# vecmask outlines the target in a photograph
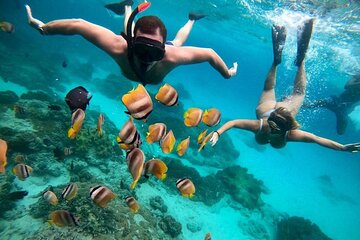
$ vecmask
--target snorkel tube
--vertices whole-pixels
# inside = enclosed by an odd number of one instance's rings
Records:
[[[127,24],[126,34],[123,32],[120,34],[126,39],[128,47],[128,58],[130,66],[134,72],[135,74],[139,79],[141,83],[145,86],[146,84],[145,77],[135,65],[134,58],[134,50],[133,52],[134,44],[134,38],[132,35],[132,28],[134,19],[137,14],[144,11],[150,7],[151,3],[149,2],[145,2],[138,5],[138,7],[134,9],[129,18]]]

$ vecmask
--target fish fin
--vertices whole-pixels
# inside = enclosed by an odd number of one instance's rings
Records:
[[[166,173],[162,174],[159,178],[161,180],[165,180],[167,176],[167,174]]]
[[[71,127],[68,131],[68,138],[73,139],[76,137],[76,133],[74,129],[74,128]]]
[[[131,184],[130,188],[132,191],[135,187],[138,181],[137,179],[136,181],[135,181]]]
[[[48,220],[47,222],[50,226],[54,226],[55,224],[53,220]]]
[[[189,198],[193,198],[194,196],[194,194],[192,194],[188,195]]]
[[[189,194],[184,194],[182,193],[183,198],[184,197],[188,197],[187,198],[189,197]]]

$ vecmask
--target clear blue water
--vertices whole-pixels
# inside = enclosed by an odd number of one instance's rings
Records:
[[[217,0],[207,1],[203,0],[183,1],[157,0],[146,13],[160,16],[167,26],[169,39],[173,38],[180,27],[186,22],[188,11],[200,11],[209,15],[196,23],[185,45],[213,48],[229,66],[233,62],[239,62],[238,75],[226,81],[207,64],[179,67],[168,75],[164,81],[173,84],[181,83],[192,97],[183,101],[184,108],[193,107],[207,108],[216,107],[222,111],[222,123],[229,119],[246,118],[251,119],[255,117],[255,110],[265,77],[272,61],[272,48],[270,27],[274,22],[284,24],[288,29],[288,37],[284,52],[283,62],[278,71],[277,96],[282,97],[290,92],[296,69],[292,64],[296,53],[296,26],[306,17],[316,17],[316,22],[306,61],[308,79],[307,100],[314,100],[341,93],[346,82],[351,76],[360,72],[360,7],[357,1],[323,1]],[[262,196],[265,203],[278,212],[306,218],[317,224],[324,233],[332,239],[345,240],[360,240],[360,155],[334,151],[311,144],[290,143],[282,150],[256,146],[253,135],[240,130],[233,130],[228,133],[241,156],[233,162],[244,167],[258,179],[263,181],[271,193]],[[24,59],[12,66],[15,73],[17,64],[40,66],[48,62],[59,64],[58,71],[66,71],[60,66],[63,59],[68,59],[70,69],[75,69],[72,63],[90,63],[94,68],[94,73],[89,82],[79,81],[76,75],[71,80],[71,73],[59,74],[68,78],[64,83],[63,91],[55,90],[59,96],[63,96],[67,90],[77,85],[84,84],[95,93],[90,109],[105,112],[119,129],[127,118],[122,114],[124,108],[118,99],[110,99],[98,93],[96,77],[104,77],[111,73],[120,74],[117,66],[108,56],[80,37],[42,36],[28,26],[23,6],[25,2],[31,5],[35,16],[44,21],[66,18],[82,18],[108,28],[118,33],[122,30],[123,18],[115,18],[103,9],[102,5],[108,1],[93,0],[85,1],[19,1],[19,8],[13,1],[3,0],[0,4],[0,18],[13,23],[16,27],[15,34],[0,33],[0,53],[5,58]],[[249,220],[224,200],[219,206],[205,207],[197,202],[193,203],[162,191],[164,198],[171,212],[184,227],[180,239],[202,239],[209,230],[215,239],[260,239],[245,233],[240,238],[234,236],[242,230],[241,225]],[[303,130],[344,143],[358,142],[360,134],[360,105],[350,114],[351,120],[345,135],[336,135],[334,114],[326,110],[302,110],[297,117]],[[1,91],[12,90],[20,94],[26,90],[16,85],[0,80]],[[201,232],[191,233],[185,226],[192,218],[201,223]],[[1,221],[4,236],[15,239],[17,235],[9,230],[10,221]],[[198,169],[202,176],[218,170],[205,165],[199,166],[186,163]],[[25,223],[22,228],[14,216],[14,222],[20,238],[30,231]],[[318,178],[324,175],[331,177],[331,186],[324,186]],[[144,184],[138,196],[151,195],[150,187]],[[49,88],[52,81],[63,81],[62,77],[56,80],[58,73],[49,72]],[[18,202],[28,211],[28,204],[37,201],[32,198],[28,201]],[[34,196],[43,189],[33,181]],[[45,185],[56,184],[58,180],[46,178]],[[149,86],[150,92],[156,92],[159,86]],[[26,188],[26,183],[17,181],[17,185]],[[5,70],[0,67],[0,78]],[[160,151],[154,146],[152,151]],[[265,221],[259,216],[257,221]],[[182,209],[181,214],[175,209]]]

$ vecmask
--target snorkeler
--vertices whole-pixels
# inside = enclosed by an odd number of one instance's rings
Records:
[[[305,103],[303,107],[310,108],[316,108],[320,107],[328,109],[333,112],[336,116],[336,121],[337,121],[336,125],[337,133],[340,135],[344,134],[349,121],[348,113],[352,112],[355,106],[360,100],[360,74],[354,76],[348,81],[344,87],[344,91],[338,96],[332,96],[325,99],[317,100],[311,103]]]
[[[304,65],[304,60],[311,36],[312,32],[314,19],[307,19],[302,28],[298,28],[297,56],[295,63],[298,69],[295,79],[293,93],[284,100],[280,102],[276,101],[274,88],[275,86],[277,65],[281,64],[281,57],[286,37],[286,31],[285,27],[273,25],[272,29],[272,33],[274,57],[274,61],[272,65],[265,81],[264,88],[257,107],[256,112],[258,120],[247,120],[243,119],[233,120],[226,123],[216,131],[212,132],[210,140],[213,147],[216,144],[221,134],[234,127],[253,132],[256,140],[258,144],[269,144],[275,148],[284,148],[287,142],[297,142],[316,143],[322,146],[336,150],[352,152],[356,152],[360,150],[360,143],[349,144],[345,145],[336,142],[298,129],[300,127],[295,118],[303,102],[304,98],[307,80]]]
[[[29,24],[43,35],[80,35],[84,38],[104,51],[112,57],[120,67],[124,76],[131,80],[139,81],[143,84],[157,84],[161,82],[170,71],[179,66],[183,65],[207,62],[225,78],[227,79],[235,75],[237,71],[237,63],[235,62],[231,68],[228,68],[224,62],[213,49],[208,48],[188,47],[182,47],[189,34],[195,21],[204,16],[198,15],[189,15],[189,20],[179,31],[173,41],[169,42],[166,41],[167,31],[162,21],[157,16],[144,16],[137,20],[133,31],[133,20],[138,13],[148,8],[150,3],[146,2],[142,3],[131,13],[131,7],[132,1],[125,1],[130,3],[125,6],[125,11],[126,27],[123,34],[117,35],[108,29],[81,19],[69,19],[52,21],[46,24],[37,19],[33,18],[30,7],[26,5]]]

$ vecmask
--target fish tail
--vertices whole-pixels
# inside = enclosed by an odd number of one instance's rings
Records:
[[[167,176],[168,175],[164,173],[163,175],[162,173],[159,179],[161,180],[165,180]]]
[[[131,184],[130,188],[132,191],[135,187],[137,183],[137,180],[135,181]]]
[[[72,126],[68,131],[68,136],[70,139],[74,139],[76,136],[76,132],[74,128]]]

